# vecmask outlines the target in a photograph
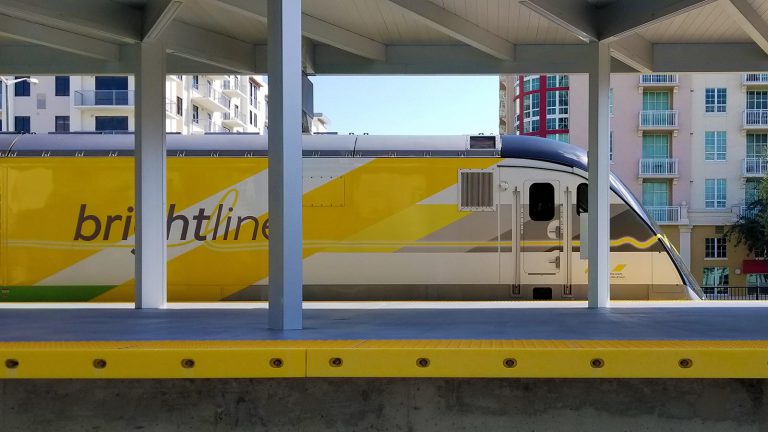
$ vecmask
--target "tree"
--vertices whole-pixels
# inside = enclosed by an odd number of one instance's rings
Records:
[[[768,249],[768,177],[764,177],[761,181],[757,193],[757,198],[746,206],[746,211],[742,211],[737,222],[729,227],[725,234],[728,241],[733,241],[736,246],[744,245],[752,256],[763,256]]]

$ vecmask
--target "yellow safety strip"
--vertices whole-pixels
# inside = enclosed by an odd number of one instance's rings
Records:
[[[0,343],[0,378],[257,378],[298,377],[441,377],[616,378],[768,378],[768,341],[606,341],[522,340],[372,340],[312,341],[184,341],[152,342],[40,342]]]

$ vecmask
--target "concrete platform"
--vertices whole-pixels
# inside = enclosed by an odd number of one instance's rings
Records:
[[[304,331],[277,331],[266,329],[266,307],[262,304],[240,304],[224,309],[193,308],[157,310],[132,310],[123,305],[94,309],[29,308],[0,310],[0,378],[165,378],[338,377],[457,377],[662,378],[666,377],[709,378],[768,378],[768,310],[759,303],[713,303],[617,303],[608,310],[588,310],[579,303],[442,303],[332,303],[306,304]]]

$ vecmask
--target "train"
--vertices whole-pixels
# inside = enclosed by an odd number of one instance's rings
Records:
[[[303,241],[304,299],[309,300],[577,300],[587,298],[588,265],[581,248],[581,234],[587,212],[587,154],[580,147],[542,138],[512,135],[410,136],[338,135],[304,135],[303,140]],[[134,138],[132,134],[0,134],[0,302],[128,302],[134,299]],[[167,134],[168,301],[175,302],[250,301],[267,299],[269,230],[267,136],[235,133],[196,135]],[[611,253],[611,298],[633,300],[693,300],[703,298],[701,289],[667,238],[621,180],[610,175]]]

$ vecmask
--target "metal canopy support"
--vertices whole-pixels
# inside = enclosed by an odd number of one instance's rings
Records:
[[[609,44],[605,42],[594,42],[590,44],[592,53],[593,68],[589,75],[589,146],[588,150],[589,160],[588,165],[589,185],[588,200],[589,204],[588,219],[588,308],[605,308],[609,306],[610,294],[610,219],[609,148],[610,144],[609,105],[610,73],[611,53]]]
[[[303,282],[302,261],[302,149],[301,123],[302,107],[302,85],[301,0],[268,0],[268,77],[270,89],[269,113],[270,123],[268,136],[269,184],[269,328],[282,330],[302,328],[302,286]]]
[[[153,308],[163,308],[166,304],[167,267],[166,262],[166,174],[165,109],[165,48],[161,42],[141,43],[136,80],[135,186],[136,214],[135,303],[136,309]]]

